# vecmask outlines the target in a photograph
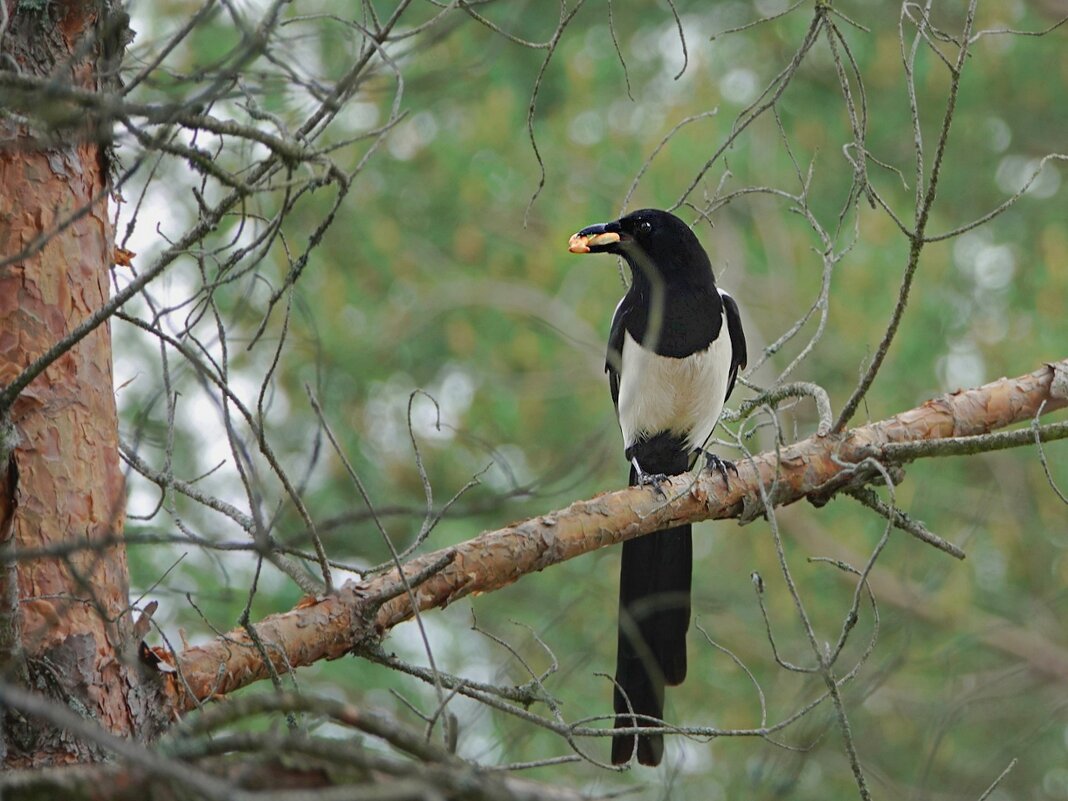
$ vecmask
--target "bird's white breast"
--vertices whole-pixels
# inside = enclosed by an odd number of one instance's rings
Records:
[[[625,447],[629,448],[643,436],[667,431],[685,437],[689,450],[701,447],[712,433],[723,407],[732,359],[731,343],[725,325],[720,335],[706,349],[682,358],[662,356],[642,347],[626,331],[622,351],[618,405],[618,414]]]

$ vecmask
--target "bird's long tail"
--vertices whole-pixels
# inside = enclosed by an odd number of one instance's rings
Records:
[[[631,714],[663,719],[664,685],[677,685],[684,680],[687,668],[686,635],[689,626],[692,567],[691,525],[683,525],[627,541],[623,545],[620,582],[616,685],[614,697],[615,727],[656,726],[652,721],[635,718]],[[663,738],[661,734],[615,735],[612,745],[613,764],[626,763],[634,753],[636,739],[638,761],[644,765],[658,765],[662,758]],[[644,471],[650,473],[678,474],[687,470],[689,458],[684,450],[668,454],[657,454],[660,458],[638,459]],[[636,470],[631,468],[630,485],[638,483]]]

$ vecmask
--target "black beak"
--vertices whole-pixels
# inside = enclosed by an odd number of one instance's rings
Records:
[[[604,252],[618,252],[619,245],[626,237],[617,221],[607,223],[597,224],[586,227],[570,237],[569,242],[569,251],[577,254]]]

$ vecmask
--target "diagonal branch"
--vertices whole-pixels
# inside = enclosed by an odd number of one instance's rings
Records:
[[[549,566],[663,528],[710,519],[752,519],[763,510],[762,493],[777,507],[810,497],[821,505],[835,492],[873,481],[880,471],[863,468],[874,459],[886,466],[946,453],[911,449],[894,452],[903,443],[969,438],[971,451],[1004,447],[1002,438],[989,432],[1017,423],[1030,423],[1039,411],[1050,412],[1068,407],[1068,362],[1066,358],[1029,374],[943,395],[891,418],[836,435],[813,436],[773,452],[761,454],[738,464],[739,475],[726,488],[718,475],[678,476],[663,486],[671,501],[661,501],[650,487],[633,487],[578,501],[563,509],[483,534],[458,545],[409,560],[403,566],[405,581],[399,581],[396,569],[359,583],[350,582],[326,599],[266,618],[255,626],[278,670],[345,656],[353,647],[372,641],[413,616],[413,597],[420,610],[443,607],[470,594],[491,592]],[[197,699],[230,692],[268,676],[270,670],[244,630],[238,629],[207,644],[189,648],[173,657],[190,690],[171,682],[170,694],[176,710],[191,708]],[[1030,429],[1020,443],[1068,438],[1068,426],[1056,424]],[[413,592],[402,592],[406,582]]]

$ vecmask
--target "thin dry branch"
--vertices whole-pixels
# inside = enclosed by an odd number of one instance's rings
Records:
[[[29,716],[65,727],[72,736],[91,742],[113,754],[119,765],[79,766],[46,770],[7,771],[0,780],[0,796],[6,791],[16,797],[59,797],[84,800],[189,797],[230,801],[297,801],[301,799],[432,799],[459,798],[525,801],[581,801],[589,796],[577,791],[481,770],[444,749],[425,740],[419,732],[382,713],[327,699],[288,693],[247,697],[225,706],[216,706],[183,727],[158,751],[118,738],[62,706],[0,682],[0,700]],[[302,732],[250,732],[201,736],[231,722],[269,712],[307,712],[361,732],[369,738],[393,747],[392,754],[368,747],[356,740],[314,737]],[[338,772],[332,792],[323,788],[321,771],[277,759],[282,753],[314,758],[316,767],[333,766]],[[257,770],[211,757],[242,752],[261,752],[270,763]],[[366,770],[344,775],[340,769],[355,766]],[[270,789],[270,782],[283,780],[284,790]]]
[[[1017,622],[977,609],[969,609],[967,615],[966,631],[986,648],[1003,653],[1025,665],[1036,674],[1060,684],[1068,681],[1068,650],[1031,629],[1021,626]],[[884,606],[893,606],[928,624],[960,632],[961,618],[946,611],[923,586],[900,577],[889,568],[876,565],[872,570],[868,580],[872,590]],[[862,554],[835,540],[818,527],[795,517],[790,522],[792,535],[807,549],[817,552],[830,553],[846,561],[858,562],[864,559]],[[847,573],[839,576],[844,582],[852,579]]]
[[[402,580],[394,570],[360,583],[351,582],[326,599],[266,618],[255,626],[282,670],[341,657],[357,646],[377,638],[414,615],[412,597],[421,610],[444,606],[468,595],[491,592],[546,567],[607,546],[671,526],[711,519],[751,519],[763,510],[762,492],[774,507],[811,497],[825,503],[829,486],[842,490],[872,481],[872,473],[854,469],[863,461],[874,459],[887,466],[895,461],[886,454],[894,444],[971,436],[977,445],[988,432],[1017,423],[1030,423],[1040,408],[1048,413],[1068,406],[1067,358],[1026,375],[944,395],[894,417],[837,435],[815,436],[739,464],[739,474],[727,487],[717,475],[681,476],[664,485],[671,501],[663,502],[651,488],[634,487],[575,502],[567,508],[484,534],[457,546],[406,561]],[[177,710],[191,708],[197,699],[232,691],[269,676],[269,669],[243,629],[238,629],[210,643],[186,649],[177,656],[177,665],[195,698],[173,682],[170,694]],[[1068,429],[1059,425],[1051,438],[1068,436]],[[412,594],[396,592],[405,582],[413,586]],[[442,564],[439,570],[427,573],[428,564]],[[926,455],[909,452],[908,460]]]

